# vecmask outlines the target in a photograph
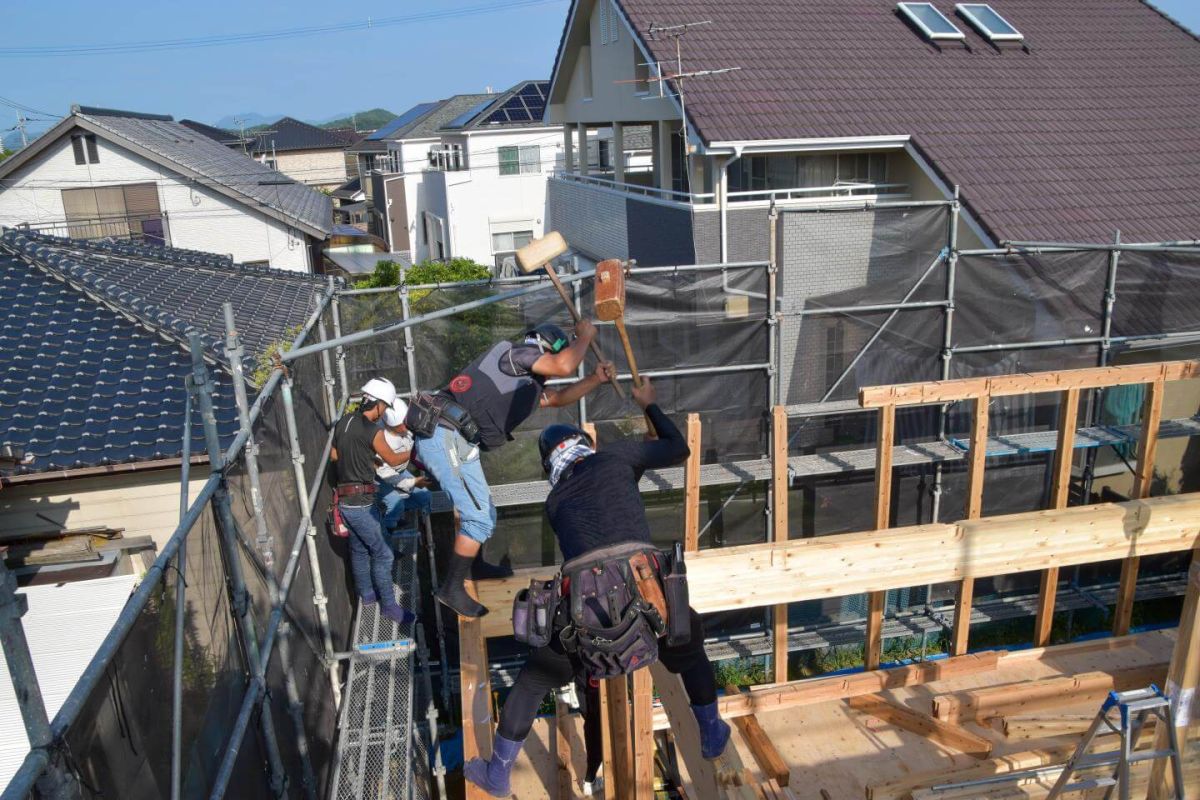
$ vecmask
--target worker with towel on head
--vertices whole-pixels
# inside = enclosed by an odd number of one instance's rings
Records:
[[[432,482],[426,477],[415,477],[410,470],[414,440],[406,425],[407,403],[401,398],[397,397],[393,404],[385,410],[382,420],[383,434],[386,444],[399,459],[399,463],[389,464],[376,455],[376,468],[377,497],[381,507],[384,530],[390,532],[396,529],[408,511],[413,510],[426,515],[431,511],[431,494],[428,488]]]

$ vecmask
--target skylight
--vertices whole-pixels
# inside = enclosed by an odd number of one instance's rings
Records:
[[[959,3],[955,6],[959,14],[964,18],[981,34],[992,41],[1023,41],[1023,35],[988,4],[980,3]]]
[[[931,3],[925,2],[899,2],[898,7],[901,12],[931,40],[961,40],[965,38],[964,34],[944,15]]]

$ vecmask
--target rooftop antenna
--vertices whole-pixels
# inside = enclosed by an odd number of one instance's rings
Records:
[[[16,113],[17,117],[17,123],[16,127],[20,133],[23,148],[28,146],[26,127],[27,120],[22,112],[19,109]]]

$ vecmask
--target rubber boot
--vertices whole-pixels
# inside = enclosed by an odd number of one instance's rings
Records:
[[[472,759],[465,765],[463,770],[465,779],[479,787],[493,797],[504,798],[511,796],[510,776],[515,760],[521,749],[523,741],[515,741],[496,735],[494,742],[492,758],[487,761],[477,758]]]
[[[380,613],[384,617],[399,625],[406,625],[414,622],[418,619],[414,613],[402,607],[393,601],[392,603],[383,603],[380,607]]]
[[[706,759],[714,759],[721,755],[725,748],[731,734],[730,726],[719,717],[718,704],[714,702],[706,705],[695,705],[691,706],[698,725],[701,738],[701,749],[702,757]]]
[[[474,557],[453,553],[451,559],[447,577],[435,596],[436,600],[463,617],[476,618],[486,615],[488,609],[476,601],[466,592],[464,583],[469,573]]]
[[[482,550],[476,557],[472,565],[470,573],[472,579],[476,580],[497,579],[507,578],[513,576],[513,571],[510,567],[503,564],[492,565],[483,559]]]

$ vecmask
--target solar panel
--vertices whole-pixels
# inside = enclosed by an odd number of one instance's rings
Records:
[[[960,3],[955,6],[959,14],[964,18],[977,30],[991,41],[1021,41],[1024,37],[1020,32],[989,5],[984,3]]]
[[[388,138],[393,134],[438,106],[438,102],[428,102],[419,104],[411,108],[400,116],[386,123],[366,139],[370,140],[382,140]]]
[[[448,129],[460,128],[464,127],[496,101],[493,97],[480,102],[464,113],[458,116],[444,127]]]
[[[543,119],[549,85],[549,81],[531,81],[522,87],[500,106],[485,118],[482,124],[504,124],[538,122]]]
[[[930,2],[899,2],[898,9],[931,40],[961,40],[965,38],[964,34]]]

